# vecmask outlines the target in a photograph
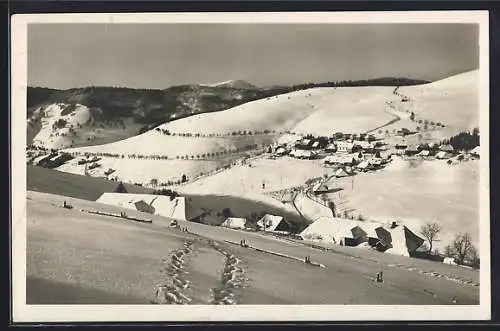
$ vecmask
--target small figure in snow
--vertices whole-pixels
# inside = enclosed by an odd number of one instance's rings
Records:
[[[383,273],[382,271],[378,273],[377,272],[376,278],[376,282],[384,283],[383,282]]]

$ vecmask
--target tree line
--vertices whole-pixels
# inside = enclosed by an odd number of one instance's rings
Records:
[[[443,144],[449,144],[456,150],[464,151],[468,151],[480,145],[480,135],[479,128],[475,128],[471,131],[463,131],[452,137],[441,142]]]
[[[266,147],[266,144],[258,145],[260,144],[247,144],[243,146],[230,149],[225,149],[220,151],[200,153],[198,154],[190,154],[171,156],[155,154],[145,155],[147,154],[138,154],[134,153],[130,154],[110,153],[106,152],[97,152],[93,153],[87,152],[76,152],[78,151],[67,153],[74,156],[82,155],[86,157],[93,156],[97,156],[113,158],[119,158],[157,160],[203,160],[240,153]]]

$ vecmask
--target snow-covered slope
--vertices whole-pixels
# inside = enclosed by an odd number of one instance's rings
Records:
[[[393,116],[384,112],[386,98],[391,98],[392,89],[388,87],[368,87],[364,88],[348,87],[344,88],[316,88],[288,93],[247,103],[221,112],[195,115],[187,118],[165,124],[161,128],[176,132],[232,133],[232,131],[249,130],[253,131],[264,130],[284,131],[288,130],[303,133],[330,134],[334,131],[359,132],[374,128],[391,120]]]
[[[28,127],[34,136],[31,141],[28,140],[28,144],[49,149],[61,149],[76,146],[98,144],[103,144],[122,139],[127,138],[137,132],[140,126],[129,119],[117,119],[113,121],[102,121],[95,116],[101,113],[101,109],[93,109],[92,111],[86,106],[79,104],[55,103],[38,107],[33,111],[27,121]]]
[[[42,125],[40,130],[33,140],[33,144],[47,148],[55,148],[57,149],[70,146],[72,141],[76,136],[76,129],[80,126],[87,124],[91,118],[90,110],[86,107],[78,104],[69,112],[65,111],[69,105],[59,104],[51,104],[43,109],[39,108],[34,112],[34,116],[40,116]]]
[[[403,87],[399,89],[400,93],[407,96],[411,99],[410,103],[415,113],[431,121],[442,122],[456,131],[465,130],[470,130],[479,125],[479,70],[474,70],[431,83],[422,85]]]
[[[345,207],[354,209],[353,214],[360,214],[366,218],[384,221],[395,219],[400,219],[413,228],[418,230],[425,222],[437,222],[442,225],[441,240],[434,246],[442,250],[449,243],[458,232],[469,232],[476,244],[479,238],[479,161],[470,161],[455,165],[449,165],[444,161],[431,161],[409,162],[401,160],[396,160],[383,170],[373,173],[360,174],[355,177],[353,184],[351,178],[341,178],[336,180],[336,186],[343,188],[341,192],[330,194],[330,198],[336,201],[345,201]]]

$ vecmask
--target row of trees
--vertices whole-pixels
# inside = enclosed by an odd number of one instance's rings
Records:
[[[278,132],[275,130],[266,129],[261,131],[259,130],[251,131],[253,130],[242,130],[223,133],[178,133],[172,132],[167,129],[156,128],[155,131],[168,136],[192,137],[196,137],[196,138],[200,137],[204,138],[209,137],[209,138],[216,137],[221,137],[242,136],[261,135],[278,134],[282,134],[282,132]]]
[[[320,83],[311,82],[303,84],[293,85],[291,88],[292,91],[307,89],[317,87],[346,87],[369,86],[402,86],[419,85],[427,82],[428,81],[418,80],[400,77],[383,77],[381,78],[370,79],[362,80],[351,80],[331,81]]]
[[[114,158],[119,158],[138,159],[161,160],[173,159],[180,160],[199,160],[213,158],[246,152],[247,151],[259,149],[259,144],[248,144],[243,146],[232,149],[225,149],[220,151],[203,153],[190,155],[178,155],[174,157],[170,157],[166,155],[157,155],[131,154],[127,154],[111,153],[103,152],[91,153],[87,152],[83,153],[79,152],[74,152],[68,153],[74,156],[82,155],[86,157],[92,156],[96,156]],[[268,145],[263,144],[260,147],[264,148]]]

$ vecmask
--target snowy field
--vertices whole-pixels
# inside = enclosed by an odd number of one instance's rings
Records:
[[[479,125],[479,70],[474,70],[431,83],[423,85],[403,87],[398,92],[411,98],[414,111],[421,116],[435,122],[441,121],[454,128],[457,132],[463,130],[471,130]]]
[[[444,161],[412,161],[394,160],[386,169],[372,173],[359,174],[353,178],[343,178],[334,180],[335,186],[345,189],[329,196],[334,201],[343,201],[345,206],[354,209],[353,213],[362,215],[366,218],[383,221],[398,219],[418,231],[421,225],[427,222],[437,222],[442,225],[441,241],[434,245],[442,250],[458,232],[469,232],[478,248],[479,224],[479,161],[470,161],[455,165],[449,165]]]
[[[180,221],[180,226],[187,226],[192,235],[164,228],[169,220],[153,215],[154,224],[138,224],[111,218],[80,213],[79,208],[117,209],[91,202],[40,193],[28,192],[27,302],[34,304],[82,303],[93,304],[148,304],[155,295],[155,287],[170,280],[162,271],[162,264],[171,252],[188,240],[194,240],[193,252],[187,256],[184,267],[189,285],[184,291],[193,304],[211,303],[210,288],[221,288],[220,277],[224,267],[224,257],[211,250],[203,237],[220,242],[220,247],[234,255],[245,280],[233,303],[252,304],[452,304],[452,297],[456,298],[458,304],[479,304],[479,287],[421,273],[416,270],[432,270],[477,281],[478,272],[428,261],[409,259],[356,249],[342,248],[332,252],[316,250],[297,243],[280,241],[255,233],[250,233]],[[243,237],[251,246],[300,258],[309,255],[311,259],[325,265],[325,269],[309,266],[304,263],[225,243],[224,239],[237,242]],[[375,283],[372,277],[384,267],[384,283]],[[71,210],[60,208],[64,199],[75,207]],[[374,261],[372,254],[382,255],[382,263]],[[400,262],[405,260],[411,268],[401,267]],[[112,231],[114,236],[101,236]]]
[[[184,186],[180,190],[184,192],[201,193],[226,194],[241,195],[253,193],[258,194],[275,191],[304,184],[304,182],[311,178],[322,177],[326,174],[333,174],[333,170],[324,167],[321,160],[302,160],[289,157],[281,157],[276,159],[266,158],[262,158],[253,160],[244,165],[239,165],[221,173],[205,178]]]
[[[76,151],[82,153],[108,153],[128,155],[130,154],[145,155],[154,155],[167,156],[172,159],[187,155],[190,157],[207,153],[229,151],[247,146],[257,144],[259,148],[264,144],[268,145],[274,142],[277,138],[273,135],[258,135],[240,136],[218,137],[192,137],[170,136],[162,134],[155,130],[151,130],[146,133],[113,143],[109,144],[67,149],[64,151],[71,152]]]
[[[305,134],[309,133],[321,135],[329,134],[333,131],[354,132],[361,132],[385,123],[394,117],[383,112],[385,98],[391,98],[392,88],[372,87],[346,87],[344,88],[315,88],[293,92],[247,103],[221,112],[201,114],[176,121],[160,126],[175,132],[230,132],[234,130],[260,130],[269,129],[279,131],[289,130]]]
[[[93,177],[106,177],[105,172],[110,168],[116,171],[109,175],[119,181],[123,181],[131,183],[142,183],[145,185],[150,185],[151,181],[155,180],[159,183],[165,183],[170,180],[176,181],[181,179],[184,174],[189,178],[193,178],[201,173],[205,173],[232,162],[225,160],[161,160],[129,159],[125,160],[118,158],[102,157],[99,163],[101,167],[89,170],[88,173]],[[58,171],[81,175],[85,175],[85,165],[78,165],[78,157],[57,168]]]

